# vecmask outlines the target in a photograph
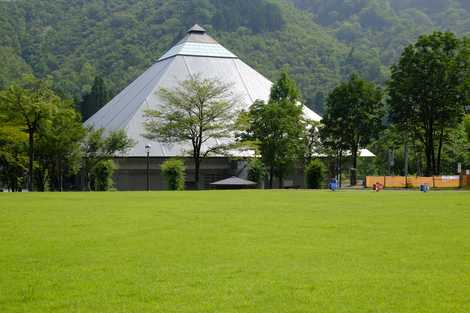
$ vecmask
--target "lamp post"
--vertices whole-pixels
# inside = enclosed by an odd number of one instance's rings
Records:
[[[149,144],[148,143],[145,147],[146,154],[147,158],[146,167],[146,188],[148,192],[150,189],[150,180],[149,169],[149,165],[151,145]]]

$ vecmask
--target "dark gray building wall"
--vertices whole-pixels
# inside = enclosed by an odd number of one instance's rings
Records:
[[[146,190],[147,186],[147,172],[146,167],[147,161],[145,157],[130,157],[128,158],[116,158],[114,159],[118,167],[114,175],[115,188],[118,190]],[[204,188],[210,188],[209,184],[215,181],[227,178],[234,175],[239,175],[241,170],[239,162],[225,158],[206,158],[201,165],[200,174],[201,186]],[[160,169],[161,164],[169,158],[151,157],[149,162],[150,190],[164,190],[168,189],[166,180]],[[187,189],[194,189],[194,183],[195,177],[194,164],[192,158],[183,158],[186,168],[186,185]]]
[[[118,157],[114,159],[118,167],[113,177],[116,190],[131,191],[146,190],[146,172],[146,166],[147,162],[145,157]],[[246,179],[247,173],[247,162],[223,157],[212,157],[204,160],[201,165],[200,179],[202,188],[206,189],[210,189],[210,183],[230,177],[235,176]],[[168,189],[166,180],[160,169],[161,164],[169,158],[157,157],[151,157],[149,162],[150,186],[150,190],[164,190]],[[291,187],[304,188],[305,186],[303,170],[303,166],[298,166],[293,174],[285,179],[284,184],[285,187]],[[194,164],[192,158],[183,158],[186,168],[186,189],[195,189],[194,180]],[[275,186],[278,186],[276,179]]]

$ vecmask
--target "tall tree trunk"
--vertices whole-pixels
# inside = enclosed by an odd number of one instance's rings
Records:
[[[269,189],[273,189],[274,175],[274,168],[271,164],[270,168],[269,177]]]
[[[339,181],[339,186],[341,189],[342,185],[342,150],[340,150],[339,153],[339,167],[338,165],[339,171],[339,178],[338,183]]]
[[[351,152],[352,154],[353,168],[351,171],[350,180],[351,186],[356,186],[357,184],[357,160],[358,148],[357,146],[353,148]]]
[[[414,140],[412,142],[414,151],[416,166],[416,176],[422,176],[422,172],[421,167],[422,169],[421,163],[421,159],[422,159],[420,151],[418,151],[418,147],[416,143],[416,139],[412,139]]]
[[[438,153],[437,159],[436,174],[439,175],[440,175],[441,171],[441,158],[443,145],[444,129],[442,126],[439,136]]]
[[[432,143],[431,149],[432,155],[431,153],[432,159],[432,176],[436,175],[437,171],[436,170],[436,158],[434,146],[434,139],[433,141],[433,145]]]
[[[404,148],[404,168],[405,184],[405,188],[408,188],[408,143],[409,142],[405,141]]]
[[[29,191],[33,191],[33,172],[34,152],[34,132],[31,127],[28,131],[29,139],[29,147],[28,152],[29,156],[28,165],[28,176],[27,187]]]
[[[89,174],[90,170],[87,158],[85,157],[82,164],[80,171],[80,182],[82,191],[91,191],[90,187],[90,183]]]
[[[426,163],[425,176],[430,176],[434,175],[434,168],[433,157],[434,153],[433,142],[432,129],[426,131],[425,150],[426,159]]]
[[[195,167],[195,186],[197,190],[201,189],[200,186],[200,158],[196,156],[194,157]]]
[[[429,142],[430,148],[428,149],[430,149],[432,165],[432,176],[436,175],[436,158],[434,146],[435,146],[434,141],[434,130],[433,126],[431,126]]]
[[[40,163],[42,163],[43,162],[39,162],[39,164],[39,165],[35,173],[36,174],[35,179],[36,177],[36,190],[42,192],[46,191],[45,190],[47,175],[47,169],[43,167]]]
[[[432,149],[431,152],[427,145],[425,149],[426,159],[426,165],[424,173],[425,176],[429,176],[428,177],[433,175],[432,164]]]
[[[59,160],[58,169],[57,167],[58,183],[58,189],[61,193],[63,190],[63,165],[61,160]]]
[[[339,178],[339,150],[336,151],[335,164],[335,178],[338,182]]]
[[[59,191],[62,192],[63,192],[63,172],[61,171],[59,175]]]
[[[85,184],[87,191],[92,191],[91,184],[91,172],[90,174],[91,169],[87,169],[85,175]]]

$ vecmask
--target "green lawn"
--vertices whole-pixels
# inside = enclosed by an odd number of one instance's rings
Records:
[[[200,192],[0,194],[0,312],[160,312],[164,313],[183,312],[321,312],[396,312],[463,313],[470,312],[470,192],[385,192],[233,191]]]

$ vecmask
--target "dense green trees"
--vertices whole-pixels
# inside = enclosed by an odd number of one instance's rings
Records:
[[[19,126],[4,119],[0,117],[0,180],[6,187],[12,191],[20,191],[23,187],[23,181],[24,175],[27,169],[27,134],[22,131]]]
[[[283,188],[283,180],[292,171],[295,164],[303,155],[305,147],[303,138],[305,137],[305,126],[303,116],[302,105],[300,102],[300,93],[294,81],[288,77],[287,72],[283,72],[280,78],[272,87],[269,102],[257,101],[251,106],[248,116],[249,124],[243,136],[245,140],[255,142],[259,150],[263,162],[268,170],[269,176],[269,187],[273,189],[275,176],[279,179],[279,187]]]
[[[437,32],[430,35],[420,37],[416,44],[408,46],[405,50],[398,64],[392,67],[392,78],[389,83],[390,101],[390,118],[397,128],[417,138],[424,147],[426,162],[425,175],[436,175],[441,173],[441,163],[443,148],[450,138],[449,133],[455,129],[462,120],[464,113],[464,105],[470,102],[470,41],[466,39],[459,40],[453,33],[441,33]]]
[[[43,121],[38,133],[36,147],[36,162],[35,175],[36,189],[41,191],[50,190],[62,191],[64,187],[64,178],[69,177],[78,173],[80,166],[80,162],[82,155],[81,146],[81,142],[85,134],[85,130],[82,125],[80,115],[74,108],[71,102],[60,100],[55,105],[54,112],[48,119]]]
[[[353,151],[352,168],[360,167],[363,174],[401,174],[434,175],[455,173],[457,163],[462,163],[464,168],[470,167],[468,148],[469,142],[465,135],[465,124],[462,120],[465,106],[470,101],[469,94],[470,73],[469,66],[470,59],[468,38],[464,37],[460,39],[451,33],[436,32],[430,35],[421,36],[416,43],[407,47],[403,53],[398,63],[391,68],[392,76],[387,85],[385,101],[381,103],[378,89],[374,105],[365,101],[353,101],[365,97],[358,84],[346,83],[339,86],[328,96],[326,112],[323,119],[322,144],[336,152],[340,160],[345,150]],[[376,155],[374,164],[364,161],[357,165],[354,156],[354,147],[369,147]],[[359,118],[355,110],[356,103],[371,111]],[[352,139],[359,132],[365,134],[365,141],[357,146]],[[384,119],[380,118],[385,110],[386,114]],[[353,184],[355,177],[350,177]]]
[[[464,105],[469,102],[469,91],[470,73],[468,65],[470,61],[468,41],[465,37],[461,39],[450,33],[436,33],[421,37],[416,43],[406,48],[397,64],[392,67],[392,77],[388,84],[386,102],[382,108],[387,110],[387,115],[383,122],[384,129],[368,146],[376,155],[374,164],[363,161],[359,166],[363,174],[411,174],[424,175],[455,174],[457,163],[462,163],[464,168],[470,167],[468,148],[469,141],[465,136],[464,125],[461,121],[464,113]],[[344,128],[339,120],[330,122],[328,108],[323,120],[325,132],[330,135],[323,138],[323,144],[328,146],[341,145],[347,142],[340,136]],[[336,90],[328,97],[328,104],[331,99],[335,106],[340,106],[341,101],[333,98]],[[344,115],[351,116],[346,107],[340,111],[339,116],[344,109]],[[369,128],[374,124],[368,122]],[[353,132],[349,130],[344,134]]]
[[[463,122],[465,133],[466,131],[467,138],[470,144],[470,115],[466,115],[464,118],[464,122]]]
[[[28,74],[19,84],[13,85],[0,94],[0,110],[6,119],[13,121],[25,128],[28,135],[28,174],[27,185],[29,190],[33,190],[33,166],[35,159],[35,140],[41,128],[41,125],[52,116],[60,99],[49,87],[49,81],[45,80],[39,80]]]
[[[249,1],[239,0],[226,1],[220,0],[211,1],[216,9],[216,13],[212,17],[211,21],[214,28],[225,31],[235,31],[241,27],[245,27],[252,30],[256,33],[269,32],[280,30],[284,25],[284,20],[282,16],[280,7],[264,0],[253,0]]]
[[[353,75],[349,81],[338,86],[328,97],[327,102],[326,112],[322,120],[324,127],[322,130],[322,135],[325,145],[333,149],[338,149],[338,141],[342,148],[347,148],[352,157],[352,165],[353,169],[351,177],[351,184],[356,185],[356,174],[358,154],[361,147],[366,147],[375,138],[377,138],[379,133],[382,129],[382,121],[385,112],[382,100],[383,97],[381,89],[369,82],[363,80],[357,76]]]
[[[64,100],[51,89],[51,81],[47,79],[40,80],[30,75],[25,75],[21,80],[4,90],[0,91],[0,179],[3,185],[14,191],[19,191],[24,188],[24,178],[27,177],[26,184],[28,190],[46,191],[45,190],[63,191],[65,179],[78,174],[79,170],[83,168],[87,182],[87,186],[93,185],[94,189],[99,190],[110,188],[109,181],[113,166],[109,166],[110,159],[116,152],[123,151],[133,145],[124,132],[120,131],[113,132],[104,137],[103,130],[84,129],[81,117],[71,101]],[[104,174],[108,173],[106,178],[99,180]]]

